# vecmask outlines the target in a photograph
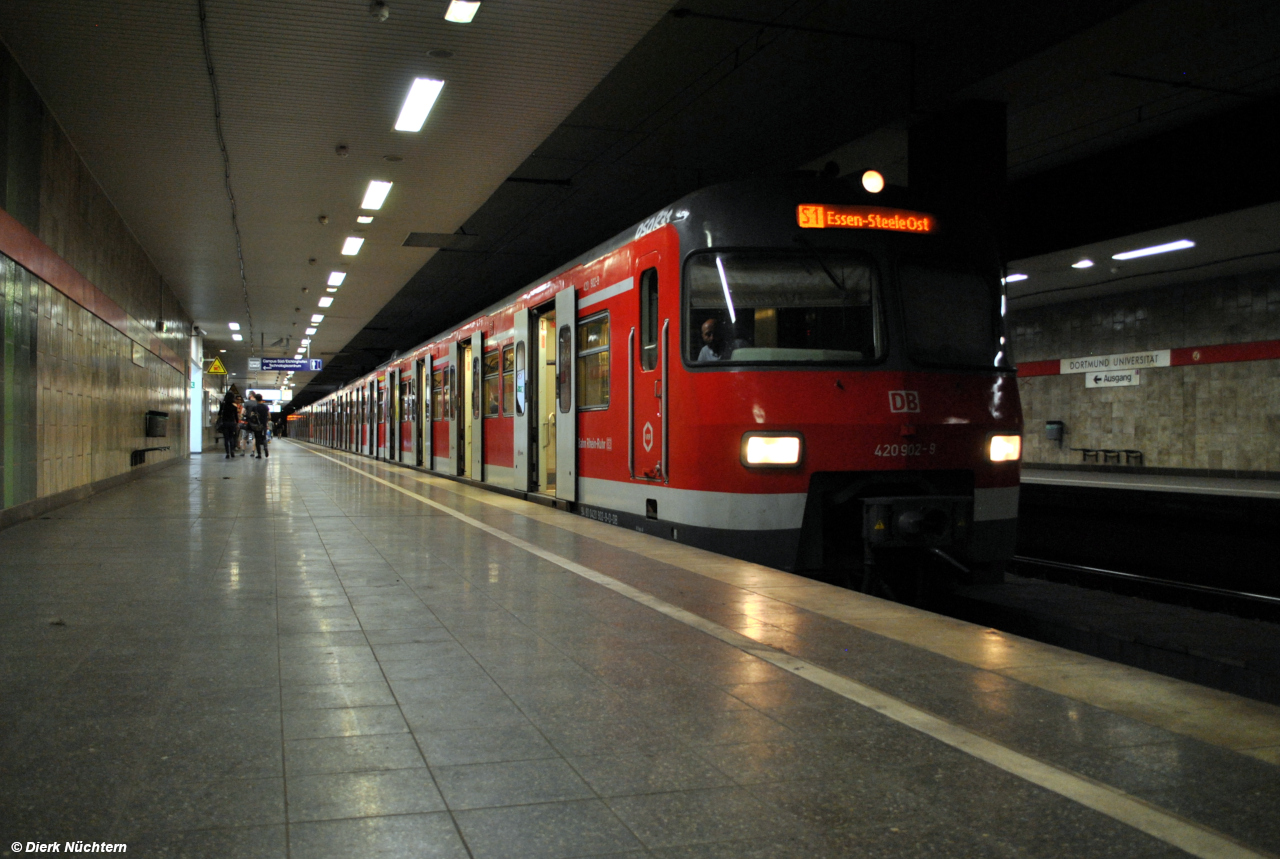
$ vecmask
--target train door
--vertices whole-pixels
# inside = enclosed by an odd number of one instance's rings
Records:
[[[556,315],[554,309],[545,309],[538,318],[537,348],[533,363],[536,368],[536,376],[530,410],[537,429],[535,452],[537,460],[537,489],[551,495],[556,495],[556,438],[557,416],[555,400]]]
[[[387,458],[387,444],[388,398],[388,381],[386,373],[376,377],[375,446],[375,458],[382,459]]]
[[[472,423],[471,396],[472,396],[471,373],[471,365],[472,351],[470,341],[458,341],[457,348],[458,359],[455,370],[457,399],[455,403],[455,412],[459,434],[458,441],[457,458],[455,464],[457,475],[470,476]]]
[[[533,331],[531,327],[532,317],[528,309],[518,309],[514,315],[514,418],[512,422],[513,430],[513,490],[528,491],[531,487],[532,470],[529,454],[533,430],[531,417],[535,412],[528,408],[530,387],[527,369],[529,365],[528,355]]]
[[[457,412],[456,368],[459,354],[459,350],[451,344],[449,361],[442,371],[442,381],[443,385],[442,398],[445,404],[447,424],[445,428],[448,445],[449,466],[457,474],[458,444],[459,433],[456,428],[460,419]]]
[[[410,435],[412,402],[411,375],[402,368],[397,370],[396,377],[398,383],[397,388],[397,411],[395,427],[395,436],[396,462],[407,462],[412,451],[412,443]]]
[[[558,293],[555,298],[556,314],[555,358],[556,364],[555,391],[555,407],[557,427],[555,438],[557,479],[556,486],[556,498],[572,501],[576,501],[576,456],[577,436],[575,387],[576,379],[575,365],[577,332],[575,287],[571,286]]]
[[[665,326],[662,322],[659,307],[658,253],[654,252],[644,256],[637,264],[639,315],[639,326],[637,342],[633,345],[629,335],[629,410],[631,414],[629,459],[633,478],[666,482],[666,433],[665,416],[667,356],[665,346]]]
[[[484,450],[483,439],[484,427],[482,385],[483,347],[483,332],[477,331],[472,334],[470,352],[470,370],[471,434],[471,457],[469,473],[472,478],[479,481],[484,481],[483,454]]]
[[[425,443],[429,437],[430,427],[430,411],[429,371],[427,367],[429,356],[416,361],[414,367],[414,386],[415,398],[413,443],[414,465],[423,468],[426,458]]]

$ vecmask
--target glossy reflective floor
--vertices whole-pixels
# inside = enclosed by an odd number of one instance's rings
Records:
[[[280,441],[267,461],[204,455],[0,534],[0,849],[14,841],[126,841],[129,855],[249,857],[516,857],[1182,856],[1170,843],[1032,783],[804,678],[815,667],[893,696],[907,714],[923,711],[1025,757],[1102,783],[1238,845],[1240,857],[1280,849],[1280,713],[1267,708],[831,588],[421,474]]]

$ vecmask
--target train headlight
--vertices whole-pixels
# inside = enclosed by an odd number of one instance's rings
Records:
[[[741,451],[741,460],[744,465],[754,467],[790,467],[798,465],[803,455],[803,437],[798,433],[764,432],[750,432],[743,435]]]
[[[992,435],[988,445],[989,458],[993,462],[1005,462],[1016,461],[1021,458],[1021,435]]]

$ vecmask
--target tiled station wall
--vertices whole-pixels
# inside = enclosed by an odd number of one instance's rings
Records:
[[[4,510],[131,472],[130,451],[167,444],[171,451],[147,453],[148,464],[188,454],[186,389],[191,320],[88,171],[55,120],[5,49],[0,48],[0,243],[0,288],[3,292],[0,355],[0,443],[3,447],[3,505]],[[144,417],[147,409],[169,412],[168,437],[146,439]]]
[[[1280,472],[1280,361],[1265,360],[1144,369],[1140,386],[1086,389],[1083,374],[1039,376],[1019,379],[1025,422],[1024,462],[1079,464],[1083,456],[1070,448],[1141,449],[1146,466],[1250,472]],[[1264,271],[1081,301],[1022,309],[1015,303],[1011,309],[1014,355],[1018,363],[1152,350],[1280,340],[1280,271]],[[1061,448],[1045,439],[1044,424],[1052,419],[1066,422],[1066,436]]]

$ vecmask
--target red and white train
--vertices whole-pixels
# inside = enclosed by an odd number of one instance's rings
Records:
[[[843,179],[810,176],[740,181],[697,191],[519,292],[302,410],[288,429],[297,438],[552,502],[592,518],[784,569],[832,577],[906,557],[939,556],[982,577],[1013,555],[1019,485],[1021,414],[1014,370],[1005,357],[1000,263],[975,219],[914,203],[895,187],[876,194]]]

